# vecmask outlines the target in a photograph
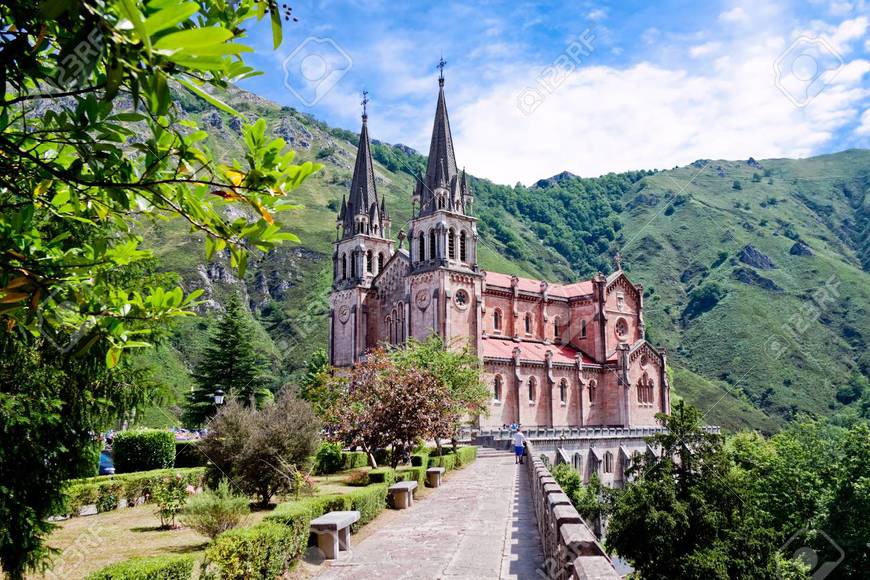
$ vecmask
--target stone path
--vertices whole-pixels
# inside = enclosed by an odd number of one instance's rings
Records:
[[[332,563],[318,578],[332,580],[383,578],[400,579],[533,579],[543,560],[525,466],[515,466],[513,457],[508,453],[481,448],[478,460],[467,468],[451,473],[441,488],[432,490],[426,499],[415,503],[411,509],[386,513],[377,530],[352,547],[351,553]]]

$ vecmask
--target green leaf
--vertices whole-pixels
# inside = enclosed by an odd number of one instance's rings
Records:
[[[133,0],[119,0],[120,8],[124,16],[132,23],[137,35],[142,42],[147,52],[150,54],[152,47],[149,35],[145,27],[144,17]]]
[[[233,37],[233,33],[229,30],[217,27],[209,27],[205,28],[197,28],[175,32],[167,35],[159,39],[154,46],[155,50],[172,51],[183,50],[188,52],[193,55],[199,54],[197,49],[223,43]]]
[[[223,111],[238,117],[242,117],[242,115],[234,109],[220,100],[205,91],[197,86],[192,82],[184,78],[179,77],[177,79],[179,83],[195,94],[209,103]]]
[[[144,23],[146,29],[149,35],[153,35],[157,32],[170,28],[188,19],[198,11],[198,7],[196,3],[189,2],[181,4],[170,6],[155,13],[148,17]]]
[[[115,346],[111,346],[108,350],[106,354],[106,366],[109,368],[113,368],[117,365],[120,360],[121,354],[121,348]]]
[[[273,37],[273,48],[278,49],[283,41],[283,37],[281,15],[278,10],[271,10],[271,25]]]

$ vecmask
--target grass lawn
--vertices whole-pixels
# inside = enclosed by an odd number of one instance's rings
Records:
[[[136,557],[181,554],[201,555],[208,543],[208,538],[188,528],[161,531],[153,503],[131,508],[123,508],[95,515],[71,518],[59,524],[47,543],[60,551],[54,561],[52,570],[43,575],[35,574],[28,576],[33,579],[39,578],[72,580],[85,578],[89,574],[110,564]],[[343,494],[358,488],[347,486],[343,482],[351,472],[344,472],[325,476],[316,476],[317,495]],[[264,519],[271,510],[253,511],[242,523],[243,527],[255,525]]]

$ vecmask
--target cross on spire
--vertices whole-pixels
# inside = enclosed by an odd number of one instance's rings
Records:
[[[363,121],[367,121],[367,104],[369,101],[368,96],[368,92],[365,88],[362,92],[362,99],[361,104],[363,108],[363,112],[362,117]]]
[[[620,251],[619,253],[618,249],[614,257],[614,261],[616,268],[617,271],[621,271],[622,269],[621,265],[622,261],[622,257]]]
[[[444,82],[444,78],[443,73],[444,68],[447,63],[443,58],[443,53],[436,68],[439,68],[440,73],[439,74],[439,86],[443,86]]]

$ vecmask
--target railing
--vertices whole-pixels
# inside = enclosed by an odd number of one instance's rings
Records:
[[[556,428],[534,427],[524,428],[523,432],[527,439],[594,438],[627,438],[646,437],[666,432],[664,427],[562,427]],[[468,432],[468,437],[489,438],[497,440],[510,438],[514,432],[509,429],[480,429]],[[712,434],[718,434],[722,431],[719,426],[704,426],[704,432]]]
[[[526,462],[538,529],[545,560],[539,575],[552,580],[616,580],[620,578],[607,554],[542,461],[536,457],[533,444],[527,441],[528,455]]]

